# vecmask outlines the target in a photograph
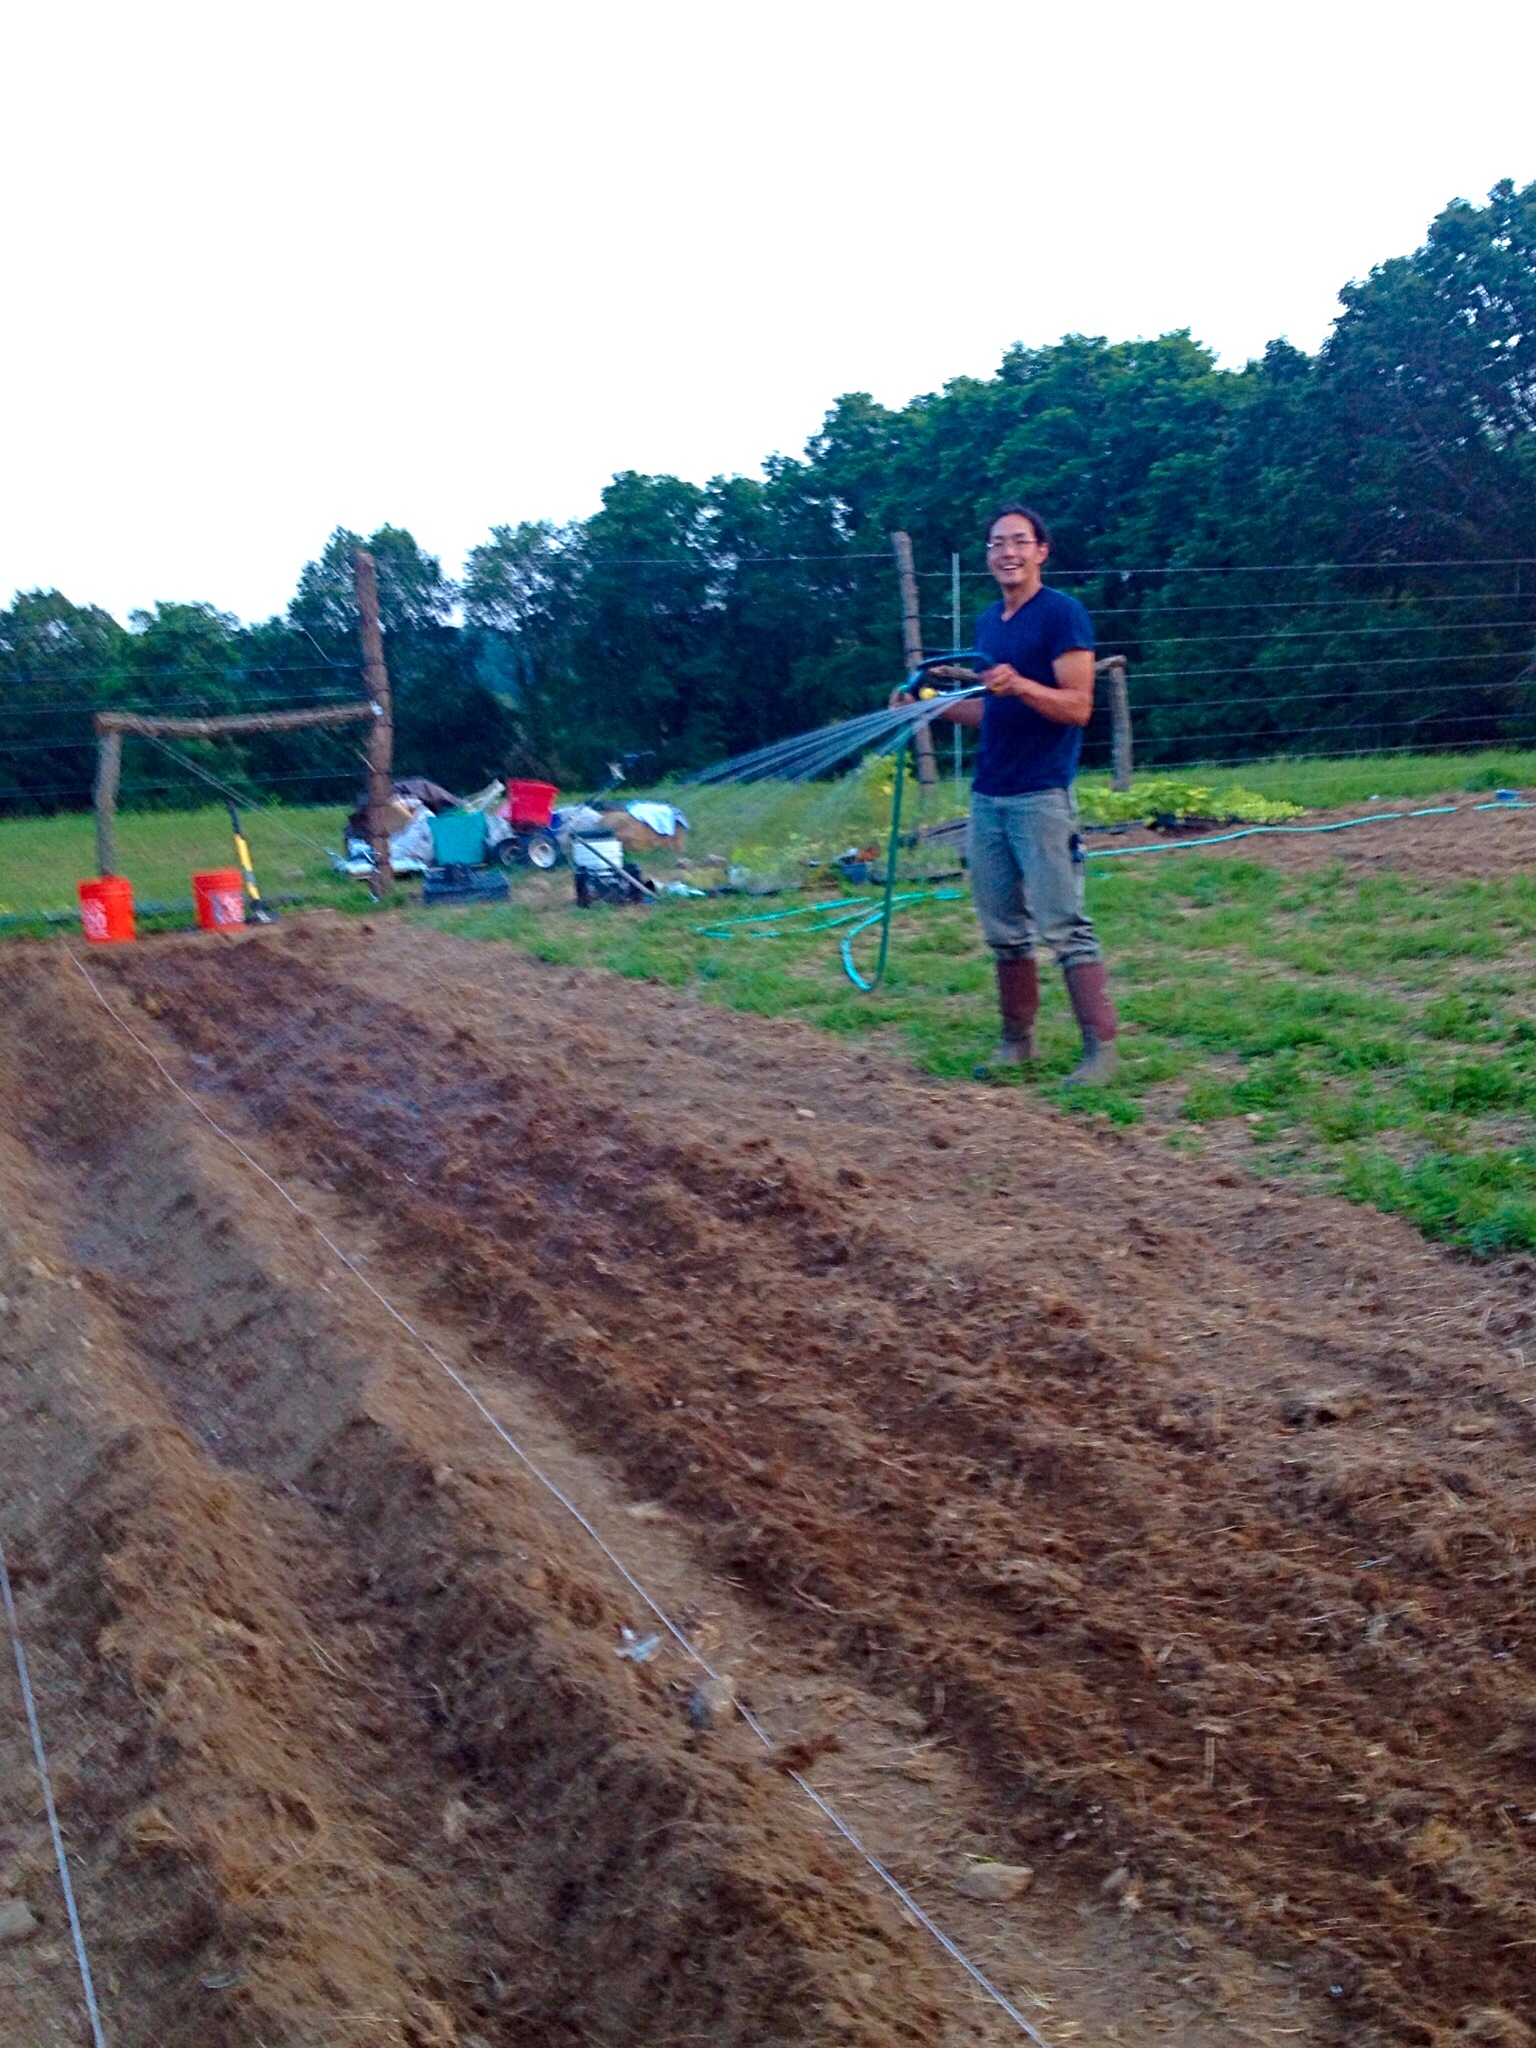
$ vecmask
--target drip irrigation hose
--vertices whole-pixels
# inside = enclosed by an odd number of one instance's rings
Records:
[[[1087,848],[1087,858],[1107,858],[1182,850],[1191,850],[1268,834],[1322,834],[1339,832],[1361,826],[1421,817],[1454,814],[1464,809],[1479,811],[1536,808],[1536,804],[1517,797],[1506,797],[1470,806],[1452,805],[1419,808],[1400,812],[1381,812],[1331,823],[1307,826],[1283,825],[1255,825],[1219,834],[1206,835],[1196,838],[1122,848]]]

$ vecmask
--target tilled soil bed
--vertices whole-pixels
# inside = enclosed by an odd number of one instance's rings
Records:
[[[1253,860],[1291,872],[1309,872],[1338,863],[1351,878],[1397,873],[1426,882],[1524,875],[1536,867],[1536,807],[1506,806],[1465,794],[1381,802],[1378,806],[1311,810],[1292,830],[1242,833],[1243,827],[1225,826],[1203,833],[1141,830],[1113,834],[1093,833],[1088,842],[1091,854],[1161,844],[1166,861],[1214,857]],[[1102,873],[1119,864],[1118,860],[1098,860],[1094,871]]]
[[[884,1054],[413,927],[315,917],[235,943],[167,940],[84,961],[113,1017],[62,948],[14,948],[0,964],[0,1401],[8,1479],[0,1510],[115,2044],[987,2042],[1022,2038],[812,1807],[785,1765],[812,1781],[1051,2041],[1526,2042],[1536,2021],[1536,1705],[1531,1618],[1536,1456],[1532,1272],[1462,1264],[1373,1213],[1170,1158],[1150,1140],[1065,1120],[1016,1092],[920,1083]],[[25,1892],[50,1924],[0,1962],[37,2040],[81,2037],[28,1761],[0,1730],[0,1892]],[[615,1654],[655,1619],[445,1373],[447,1361],[735,1681],[779,1749],[694,1696],[699,1675],[674,1643],[646,1662]],[[429,1358],[252,1165],[275,1176],[437,1349]],[[971,1899],[978,1860],[1031,1866],[1034,1888],[1010,1903]],[[173,1079],[248,1150],[244,1162],[171,1085]]]

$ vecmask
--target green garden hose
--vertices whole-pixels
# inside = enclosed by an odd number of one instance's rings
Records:
[[[899,852],[902,803],[907,763],[912,744],[910,735],[894,754],[895,775],[891,826],[887,856],[883,899],[880,909],[845,933],[840,944],[842,963],[847,976],[861,992],[873,992],[883,981],[887,964],[892,914],[896,899],[895,888]],[[861,975],[853,959],[852,940],[878,922],[880,938],[873,979]]]
[[[701,925],[694,928],[698,936],[724,938],[743,928],[768,926],[803,917],[818,920],[796,927],[806,933],[841,930],[840,953],[845,974],[862,993],[873,992],[882,982],[887,966],[892,916],[896,908],[927,900],[958,900],[962,892],[950,889],[923,889],[898,892],[896,886],[903,790],[910,741],[896,753],[892,816],[883,893],[879,900],[838,898],[729,920],[717,925]],[[853,958],[852,941],[878,924],[880,939],[873,978],[862,976]]]

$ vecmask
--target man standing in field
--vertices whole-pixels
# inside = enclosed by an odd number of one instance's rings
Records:
[[[1036,1057],[1034,1030],[1039,1004],[1036,950],[1043,943],[1061,966],[1082,1039],[1082,1056],[1065,1085],[1103,1085],[1116,1073],[1117,1022],[1097,937],[1085,909],[1084,866],[1072,788],[1093,703],[1095,665],[1093,628],[1082,603],[1041,580],[1051,541],[1040,516],[1021,504],[1006,504],[993,517],[987,530],[987,565],[1002,594],[977,622],[974,647],[994,661],[981,677],[986,694],[955,705],[940,715],[981,732],[970,814],[969,858],[974,900],[985,937],[994,951],[1003,1036],[993,1063],[1023,1065]]]

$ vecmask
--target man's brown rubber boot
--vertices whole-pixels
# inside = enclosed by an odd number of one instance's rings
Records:
[[[1067,989],[1082,1036],[1083,1056],[1062,1085],[1073,1087],[1108,1085],[1114,1078],[1119,1064],[1115,1041],[1118,1034],[1118,1018],[1107,988],[1107,974],[1102,961],[1070,965],[1063,970]]]
[[[996,955],[995,964],[999,1001],[1002,1017],[1001,1043],[991,1057],[990,1065],[1027,1065],[1037,1057],[1034,1030],[1039,1007],[1038,971],[1034,958]]]

